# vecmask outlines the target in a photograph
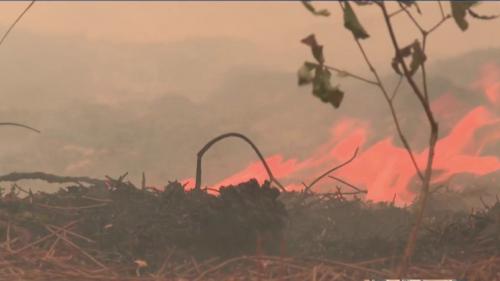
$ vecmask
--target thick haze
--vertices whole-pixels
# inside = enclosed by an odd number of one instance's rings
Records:
[[[43,171],[62,175],[116,176],[128,171],[132,182],[138,183],[143,170],[151,184],[160,185],[168,180],[193,178],[197,151],[212,137],[230,131],[245,133],[268,155],[279,154],[286,158],[304,159],[330,140],[331,127],[347,118],[367,121],[371,133],[366,145],[392,134],[393,129],[386,104],[377,90],[352,80],[344,79],[338,81],[346,92],[344,103],[336,110],[312,97],[309,87],[298,88],[295,73],[304,60],[310,60],[310,52],[299,40],[313,32],[324,45],[328,64],[370,76],[349,33],[343,29],[338,5],[320,2],[317,7],[330,7],[333,13],[330,18],[313,17],[300,3],[226,2],[195,3],[159,2],[123,2],[111,3],[89,2],[68,3],[37,2],[0,48],[0,120],[25,123],[43,131],[39,135],[15,128],[1,127],[0,174],[16,171]],[[441,113],[451,111],[465,114],[476,106],[491,103],[479,88],[471,86],[482,77],[484,65],[500,66],[500,37],[495,35],[500,26],[500,21],[470,21],[470,30],[463,34],[452,20],[431,36],[429,48],[431,93],[435,98],[447,92],[454,93],[454,105],[441,102]],[[213,184],[246,167],[255,157],[246,145],[227,140],[212,149],[205,158],[204,183]],[[391,84],[395,78],[387,66],[392,54],[377,8],[365,7],[357,10],[371,37],[366,42],[369,54]],[[412,105],[414,101],[402,91],[397,108],[404,114],[403,123],[414,145],[421,149],[427,129]],[[0,3],[0,27],[5,30],[27,3]],[[404,42],[411,42],[417,34],[402,13],[396,20],[397,32],[401,34]],[[500,3],[482,3],[478,10],[490,14],[500,13]],[[433,23],[439,16],[434,3],[420,3]],[[498,140],[487,144],[481,152],[499,157]],[[449,125],[443,124],[441,135],[445,137],[453,125],[451,120]],[[498,103],[490,105],[498,118]]]

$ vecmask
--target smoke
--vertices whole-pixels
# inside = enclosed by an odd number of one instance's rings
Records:
[[[210,139],[219,134],[234,131],[245,134],[257,144],[268,160],[276,176],[288,187],[298,189],[328,169],[350,158],[356,147],[360,148],[358,158],[334,174],[370,191],[366,197],[375,200],[388,200],[396,193],[401,201],[411,200],[418,185],[409,158],[394,133],[394,128],[385,103],[376,89],[352,80],[337,78],[346,95],[343,105],[337,111],[311,97],[309,89],[296,87],[295,69],[283,73],[269,63],[261,64],[263,51],[245,41],[220,38],[189,40],[169,45],[155,44],[114,44],[90,42],[80,38],[59,38],[16,32],[16,40],[11,40],[0,57],[2,95],[4,99],[0,105],[0,120],[25,123],[40,129],[42,134],[36,135],[12,128],[1,128],[0,172],[43,171],[62,175],[117,176],[129,171],[129,180],[138,184],[144,170],[148,185],[162,186],[169,180],[192,178],[195,173],[196,152]],[[466,172],[480,175],[496,167],[499,155],[498,132],[498,50],[486,50],[451,59],[429,68],[429,83],[434,107],[440,121],[441,136],[436,167],[440,171],[436,179],[443,180],[453,174]],[[246,144],[228,140],[215,146],[205,155],[203,185],[214,186],[232,183],[252,177],[265,181],[267,176]],[[408,88],[403,85],[397,101],[397,108],[401,115],[401,123],[421,164],[427,141],[425,118],[414,102]],[[317,190],[329,190],[339,184],[327,178],[313,188]],[[479,76],[474,82],[465,78]],[[389,85],[395,81],[384,76]]]
[[[279,154],[268,157],[267,160],[276,177],[288,180],[288,189],[302,189],[300,180],[311,181],[330,167],[337,165],[348,158],[357,145],[362,148],[357,158],[348,166],[335,173],[339,176],[358,186],[368,190],[367,199],[378,201],[390,201],[396,193],[399,203],[410,203],[415,195],[415,188],[418,184],[415,170],[405,149],[396,145],[394,136],[386,137],[376,134],[369,122],[356,119],[344,119],[331,127],[329,141],[321,146],[307,158],[301,161],[294,158],[287,159]],[[487,64],[482,66],[478,78],[470,87],[481,91],[487,101],[485,105],[475,107],[462,103],[449,92],[442,94],[431,105],[440,121],[445,123],[445,127],[451,128],[448,134],[441,136],[436,146],[436,154],[434,162],[435,175],[433,180],[434,184],[445,182],[455,175],[464,173],[483,176],[500,170],[499,152],[489,155],[483,153],[488,145],[498,145],[500,138],[500,119],[498,107],[500,72],[497,64]],[[240,182],[253,177],[261,181],[267,179],[267,175],[259,162],[253,162],[242,170],[217,183],[214,187]],[[426,148],[415,152],[416,159],[420,170],[424,169],[428,152]],[[337,185],[331,181],[318,185],[318,189],[325,191]],[[420,134],[428,134],[427,124],[423,122],[419,128]],[[367,138],[380,139],[373,144],[367,143]],[[481,129],[483,134],[478,136]],[[483,130],[490,127],[488,131]]]

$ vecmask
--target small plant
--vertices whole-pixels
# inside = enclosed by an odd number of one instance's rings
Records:
[[[305,62],[298,71],[298,85],[312,84],[312,93],[323,102],[331,104],[336,108],[340,107],[345,94],[338,86],[332,86],[332,71],[337,73],[341,77],[350,77],[374,86],[380,90],[388,106],[400,140],[404,146],[415,169],[416,173],[422,184],[418,198],[416,215],[399,268],[399,277],[405,274],[415,250],[418,233],[422,223],[431,184],[434,156],[439,133],[439,126],[431,107],[427,82],[426,64],[427,60],[426,50],[428,45],[429,36],[450,19],[454,19],[457,25],[462,31],[467,31],[469,24],[468,19],[490,20],[497,17],[481,15],[472,10],[480,1],[449,1],[448,13],[440,0],[435,2],[435,8],[440,10],[441,18],[430,27],[425,27],[420,24],[415,14],[424,15],[417,1],[398,1],[394,2],[380,1],[336,1],[343,13],[344,27],[352,33],[353,39],[374,79],[369,79],[339,68],[327,65],[323,53],[323,46],[319,44],[314,34],[308,36],[301,41],[310,48],[316,62]],[[366,52],[363,41],[370,38],[369,32],[364,27],[355,12],[353,5],[377,8],[380,12],[395,54],[391,61],[391,65],[399,79],[393,90],[389,91]],[[398,91],[403,80],[410,86],[412,94],[417,98],[419,106],[425,114],[429,128],[428,151],[424,168],[419,166],[415,158],[414,153],[400,124],[400,119],[394,104]],[[419,33],[416,39],[405,46],[397,36],[392,19],[403,14],[415,25]],[[327,17],[331,14],[328,10],[318,10],[308,1],[301,1],[313,15]],[[415,74],[420,71],[420,83]],[[395,10],[391,11],[389,6],[395,6]]]

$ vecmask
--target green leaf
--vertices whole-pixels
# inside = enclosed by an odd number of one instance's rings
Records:
[[[417,39],[413,44],[412,51],[413,49],[412,56],[412,60],[410,64],[410,75],[413,76],[420,66],[425,62],[427,58],[420,45],[420,43]]]
[[[399,68],[399,62],[396,58],[395,56],[392,60],[391,65],[393,69],[396,73],[396,74],[401,75],[403,75]]]
[[[313,95],[319,98],[323,102],[332,104],[336,108],[338,108],[343,100],[344,94],[338,87],[333,87],[330,80],[331,78],[331,74],[329,70],[323,67],[320,66],[316,67],[315,76],[313,82]]]
[[[323,16],[327,17],[330,16],[330,12],[328,10],[324,9],[319,10],[315,9],[315,7],[311,4],[309,0],[303,0],[302,3],[305,7],[308,10],[314,15],[319,16]]]
[[[299,68],[298,73],[298,85],[300,86],[305,85],[311,83],[314,79],[313,73],[312,72],[318,65],[314,63],[306,62]]]
[[[327,94],[328,98],[327,96],[328,103],[332,104],[334,107],[335,108],[339,108],[344,96],[344,92],[339,89],[338,87],[334,87],[334,88],[328,90]]]
[[[400,0],[399,2],[403,4],[408,7],[409,7],[417,2],[415,1],[417,0]]]
[[[400,65],[400,60],[405,60],[403,59],[410,56],[412,57],[409,72],[410,76],[413,76],[421,65],[425,62],[427,58],[421,47],[420,42],[416,39],[413,43],[399,50],[399,55],[402,57],[399,59],[397,54],[392,60],[391,66],[398,75],[403,75],[403,74],[399,67]]]
[[[373,4],[375,2],[373,2],[369,0],[353,0],[353,2],[357,4],[359,6],[365,6]]]
[[[419,14],[422,14],[422,12],[417,2],[418,1],[412,0],[399,0],[399,2],[407,7],[410,7],[414,6]]]
[[[478,14],[471,9],[470,8],[467,10],[471,16],[472,17],[476,19],[485,20],[491,20],[495,19],[499,17],[499,15],[482,15]]]
[[[399,54],[401,57],[401,59],[402,61],[405,57],[409,57],[412,53],[412,45],[414,44],[410,44],[399,50]],[[396,52],[396,54],[392,60],[391,66],[398,75],[403,75],[403,74],[399,68],[400,60],[398,59],[398,55]]]
[[[455,21],[461,30],[463,31],[467,30],[468,26],[468,22],[466,20],[466,14],[467,10],[478,3],[478,1],[450,1],[451,8],[452,12],[452,15]]]
[[[324,63],[323,50],[323,46],[318,44],[314,34],[312,34],[301,40],[301,42],[310,47],[313,55],[319,64],[323,64]]]
[[[412,53],[413,43],[412,43],[401,49],[400,50],[400,54],[403,58],[406,57],[410,56]]]
[[[365,39],[369,37],[368,33],[365,30],[359,21],[350,4],[348,1],[345,1],[343,9],[344,21],[344,27],[350,30],[353,34],[356,39]]]
[[[330,81],[331,77],[331,72],[321,66],[317,66],[319,67],[316,67],[315,74],[313,82],[313,94],[317,97],[321,98],[323,97],[325,92],[331,85]]]

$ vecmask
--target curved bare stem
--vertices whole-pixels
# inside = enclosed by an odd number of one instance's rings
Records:
[[[23,11],[9,27],[0,40],[0,46],[3,44],[7,37],[16,25],[28,11],[34,4],[35,2],[35,0],[33,0]]]
[[[3,175],[0,175],[0,182],[15,182],[23,180],[40,180],[45,181],[49,183],[85,183],[93,185],[104,185],[105,181],[98,179],[86,177],[80,177],[60,176],[52,174],[41,172],[15,172]]]
[[[229,132],[231,133],[226,133],[218,136],[209,141],[198,153],[197,156],[196,179],[195,188],[197,190],[201,190],[202,163],[202,158],[205,153],[216,143],[226,138],[234,137],[241,139],[250,145],[262,163],[268,175],[270,181],[274,183],[284,192],[286,192],[285,188],[274,176],[270,168],[265,159],[260,151],[257,147],[249,138],[242,134],[233,132]]]
[[[345,166],[351,162],[356,158],[359,148],[358,146],[354,152],[352,156],[347,160],[339,165],[335,167],[330,169],[322,174],[314,180],[308,185],[305,186],[304,193],[306,193],[318,182],[322,179],[327,176],[331,173]]]
[[[367,190],[365,190],[361,189],[346,181],[338,177],[337,177],[330,175],[328,177],[337,181],[343,183],[343,184],[348,186],[357,191],[354,193],[357,194],[362,193],[367,194]]]
[[[41,133],[42,132],[38,130],[29,126],[23,124],[11,122],[0,122],[0,126],[12,126],[19,127],[31,130],[32,131],[39,133]]]

